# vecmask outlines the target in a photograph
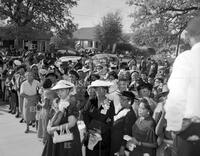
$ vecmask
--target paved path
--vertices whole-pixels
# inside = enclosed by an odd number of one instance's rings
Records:
[[[24,133],[26,127],[24,123],[23,124],[19,123],[20,118],[15,118],[15,116],[8,113],[8,106],[4,105],[1,105],[2,103],[0,102],[0,156],[41,156],[41,155],[43,148],[43,144],[37,138],[36,132],[35,128],[30,127],[31,132],[27,134]]]

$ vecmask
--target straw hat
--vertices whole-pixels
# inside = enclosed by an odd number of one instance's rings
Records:
[[[94,87],[109,87],[113,85],[114,84],[108,81],[100,80],[96,80],[92,82],[90,86],[88,86],[89,88]]]
[[[74,84],[68,81],[65,80],[61,80],[57,82],[57,83],[51,90],[65,89],[70,88],[74,88]]]

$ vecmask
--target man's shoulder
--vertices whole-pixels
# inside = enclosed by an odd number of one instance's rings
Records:
[[[185,59],[191,54],[191,51],[189,50],[187,50],[181,53],[177,56],[176,60]]]
[[[185,67],[185,66],[189,67],[188,63],[189,64],[191,60],[190,58],[191,54],[191,52],[192,51],[188,50],[186,51],[185,51],[178,55],[176,59],[175,58],[174,66],[178,66]]]

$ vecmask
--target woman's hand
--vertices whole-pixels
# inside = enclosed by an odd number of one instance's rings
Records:
[[[139,145],[139,141],[137,141],[137,139],[133,137],[132,140],[130,140],[131,143],[135,145]]]
[[[55,126],[53,127],[47,128],[47,130],[49,134],[53,134],[55,131],[59,130],[59,126]]]

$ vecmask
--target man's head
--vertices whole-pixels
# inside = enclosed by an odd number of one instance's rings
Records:
[[[191,46],[192,46],[197,43],[200,42],[200,31],[199,27],[200,23],[200,17],[196,17],[192,19],[188,24],[184,32],[184,37],[186,40],[187,41],[188,41]]]

